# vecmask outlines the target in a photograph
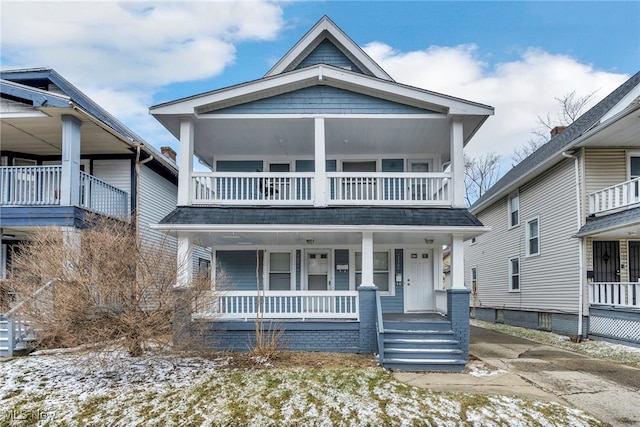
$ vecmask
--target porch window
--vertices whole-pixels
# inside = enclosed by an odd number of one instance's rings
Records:
[[[509,260],[509,291],[520,291],[520,266],[519,268],[520,258],[518,257],[514,257]]]
[[[389,292],[389,252],[374,252],[373,263],[374,275],[374,284],[378,287],[381,292]],[[355,252],[355,274],[356,286],[360,285],[362,281],[362,252]]]
[[[519,225],[519,193],[514,193],[509,196],[509,227],[514,227]]]
[[[269,268],[269,290],[291,290],[291,253],[287,252],[281,253],[270,253]]]
[[[527,231],[526,229],[527,237],[527,256],[532,256],[540,254],[539,222],[539,218],[535,218],[527,221]]]

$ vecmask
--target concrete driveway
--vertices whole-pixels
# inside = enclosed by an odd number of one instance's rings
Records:
[[[560,400],[591,414],[598,418],[615,426],[640,426],[640,369],[630,367],[589,357],[555,347],[516,337],[487,329],[471,326],[470,353],[484,362],[497,368],[503,369],[556,396]]]

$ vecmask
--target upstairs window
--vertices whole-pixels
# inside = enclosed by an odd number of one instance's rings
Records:
[[[535,218],[527,221],[527,256],[540,255],[540,238],[539,219]]]
[[[509,207],[509,227],[514,227],[519,225],[519,193],[515,193],[511,195],[510,194],[508,203]]]

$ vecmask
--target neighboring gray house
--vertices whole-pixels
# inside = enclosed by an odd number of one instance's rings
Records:
[[[262,290],[264,319],[278,319],[291,349],[379,353],[384,365],[395,369],[462,370],[468,355],[468,293],[463,284],[463,241],[487,230],[464,207],[464,163],[462,149],[493,111],[491,107],[397,83],[327,17],[323,18],[261,79],[157,105],[149,110],[180,142],[179,194],[177,208],[154,228],[177,233],[179,253],[187,257],[196,241],[213,248],[215,269],[225,271],[228,288],[215,306],[197,311],[188,319],[203,318],[192,327],[212,327],[218,347],[246,351],[254,329],[258,289]],[[452,289],[442,289],[442,246],[452,247]],[[179,283],[189,283],[191,271],[182,271]],[[195,171],[193,157],[209,170]],[[207,317],[215,317],[218,321],[208,326]],[[424,322],[406,322],[410,318]]]
[[[161,154],[52,69],[38,68],[0,71],[0,289],[0,307],[9,305],[10,288],[3,280],[11,276],[12,257],[24,240],[39,226],[61,226],[64,233],[76,233],[88,225],[85,221],[85,214],[89,212],[129,222],[135,217],[138,232],[143,240],[156,241],[165,238],[163,234],[149,228],[149,224],[156,223],[175,208],[177,197],[178,170],[169,148],[169,158]],[[198,246],[193,261],[194,266],[210,263],[210,254]],[[4,348],[0,341],[0,351]]]
[[[470,207],[470,211],[492,231],[465,243],[465,284],[472,290],[471,301],[472,316],[480,319],[557,332],[574,337],[601,337],[640,344],[640,162],[640,73],[638,73],[563,130],[558,128],[551,140],[512,169]]]

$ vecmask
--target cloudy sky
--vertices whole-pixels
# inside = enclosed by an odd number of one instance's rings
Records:
[[[515,148],[527,142],[539,116],[557,112],[560,103],[555,99],[573,91],[580,97],[596,91],[591,106],[640,70],[640,1],[575,2],[517,1],[428,2],[247,1],[227,2],[200,1],[182,2],[48,1],[44,2],[0,0],[0,69],[51,67],[154,146],[170,145],[177,149],[177,141],[148,114],[149,106],[262,77],[322,16],[326,14],[397,81],[493,106],[496,112],[466,149],[474,157],[492,151],[508,159]]]

